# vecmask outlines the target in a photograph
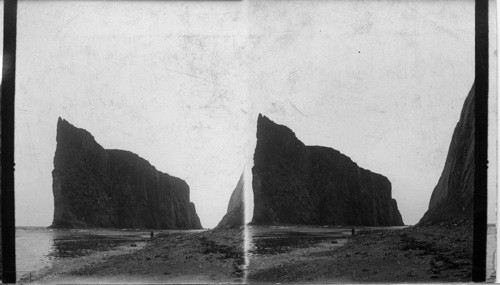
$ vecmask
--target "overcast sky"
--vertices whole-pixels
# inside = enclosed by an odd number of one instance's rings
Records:
[[[51,225],[53,212],[52,175],[57,119],[60,115],[76,126],[88,130],[104,148],[129,150],[145,158],[159,170],[184,179],[191,187],[191,196],[204,227],[214,227],[225,213],[229,198],[245,166],[250,171],[255,143],[255,123],[259,112],[276,122],[290,127],[305,144],[332,147],[352,158],[360,166],[388,177],[405,223],[416,224],[427,209],[431,193],[441,174],[453,131],[474,78],[474,1],[305,1],[246,0],[242,1],[154,1],[150,2],[114,1],[20,1],[18,16],[18,51],[16,97],[16,225]]]

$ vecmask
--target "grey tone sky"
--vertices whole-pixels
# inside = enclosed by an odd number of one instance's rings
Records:
[[[290,127],[305,144],[332,147],[349,156],[362,167],[386,175],[393,184],[393,195],[407,224],[415,224],[427,209],[431,193],[441,174],[453,130],[474,77],[474,1],[278,1],[249,0],[232,2],[162,1],[142,2],[100,1],[23,1],[19,2],[16,122],[16,224],[48,226],[52,222],[53,200],[51,187],[57,116],[91,132],[103,147],[130,150],[145,158],[159,170],[184,179],[191,186],[191,196],[204,227],[214,227],[224,215],[231,194],[245,165],[250,171],[255,139],[255,124],[258,113],[263,113],[276,122]]]

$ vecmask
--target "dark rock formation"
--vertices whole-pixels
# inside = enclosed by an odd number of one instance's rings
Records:
[[[449,222],[453,220],[463,220],[472,221],[473,213],[474,177],[475,168],[474,155],[475,133],[475,94],[473,86],[466,99],[461,112],[460,119],[455,128],[450,145],[444,168],[440,178],[436,186],[433,191],[430,201],[428,210],[418,224]]]
[[[189,191],[189,186],[182,180],[159,171],[146,160],[131,152],[120,150],[107,150],[100,146],[89,132],[75,127],[66,121],[59,118],[57,128],[57,146],[54,159],[53,182],[54,206],[54,215],[52,227],[63,228],[95,227],[110,228],[143,228],[166,229],[200,229],[201,225],[195,210],[194,204],[190,202]]]
[[[305,146],[288,127],[276,124],[264,116],[259,115],[257,126],[257,144],[254,156],[253,179],[254,207],[253,224],[303,224],[336,225],[391,226],[403,225],[402,218],[398,210],[396,201],[391,198],[391,183],[386,177],[361,168],[348,157],[333,149],[319,146]]]
[[[235,189],[234,189],[229,201],[227,212],[226,214],[216,227],[216,229],[225,228],[231,228],[238,227],[244,225],[244,174],[242,173]]]

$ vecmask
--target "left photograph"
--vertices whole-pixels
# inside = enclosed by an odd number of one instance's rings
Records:
[[[18,5],[16,92],[15,113],[15,151],[16,261],[18,282],[57,283],[133,282],[148,283],[244,283],[245,262],[244,247],[244,178],[246,169],[249,116],[245,66],[246,15],[240,3],[222,2],[48,2],[21,1]]]

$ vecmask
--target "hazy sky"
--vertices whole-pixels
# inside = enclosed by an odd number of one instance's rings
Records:
[[[250,171],[255,143],[255,124],[258,113],[263,113],[276,122],[290,127],[305,144],[332,147],[351,157],[360,166],[387,176],[393,185],[393,195],[407,224],[417,223],[427,209],[431,193],[442,171],[452,134],[466,96],[472,86],[474,75],[474,1],[307,1],[246,0],[242,1],[159,1],[147,2],[117,1],[20,1],[18,16],[18,48],[16,110],[16,225],[51,225],[53,212],[52,175],[57,118],[61,116],[76,126],[88,130],[103,147],[129,150],[138,154],[162,171],[186,180],[191,189],[191,196],[204,227],[214,227],[225,213],[230,195],[236,185],[245,165]]]
[[[392,182],[393,192],[405,224],[417,223],[427,209],[431,194],[442,172],[452,135],[465,99],[472,85],[474,77],[474,1],[253,1],[250,10],[250,49],[254,50],[250,59],[250,91],[254,99],[253,111],[266,113],[275,122],[289,126],[306,145],[321,145],[335,148],[353,159],[359,166],[384,175]]]
[[[245,144],[249,133],[245,130],[248,105],[245,67],[246,16],[240,2],[217,2],[207,3],[155,1],[149,2],[110,1],[106,2],[84,1],[26,2],[19,2],[16,144],[16,214],[18,225],[51,225],[53,212],[52,179],[53,160],[56,144],[56,123],[59,115],[76,126],[88,130],[103,147],[129,150],[146,159],[159,170],[186,180],[191,190],[191,198],[204,227],[214,227],[225,214],[230,196],[244,168]]]

